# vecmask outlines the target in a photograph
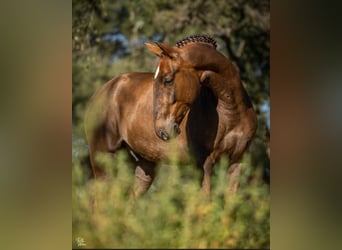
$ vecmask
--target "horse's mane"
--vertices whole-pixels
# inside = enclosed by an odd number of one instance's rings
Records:
[[[217,45],[217,42],[212,38],[208,36],[204,35],[195,35],[187,37],[176,43],[176,45],[178,48],[182,47],[187,44],[190,43],[197,43],[195,42],[207,43],[211,45],[216,49]]]

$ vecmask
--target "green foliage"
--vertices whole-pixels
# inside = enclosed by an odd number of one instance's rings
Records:
[[[207,201],[204,197],[198,181],[199,173],[192,165],[180,165],[175,161],[168,164],[161,164],[155,182],[149,191],[143,196],[135,200],[129,198],[133,180],[133,168],[125,162],[127,155],[121,151],[113,163],[104,157],[100,157],[110,175],[108,181],[85,181],[79,164],[73,165],[73,188],[72,192],[73,206],[73,247],[78,247],[76,240],[80,236],[88,248],[230,248],[269,248],[269,192],[268,187],[260,181],[260,171],[254,171],[251,167],[247,156],[243,164],[243,171],[238,192],[233,195],[226,188],[228,184],[225,175],[227,160],[223,159],[215,168],[216,172],[213,179],[212,201]],[[92,209],[92,201],[96,196],[96,208]]]

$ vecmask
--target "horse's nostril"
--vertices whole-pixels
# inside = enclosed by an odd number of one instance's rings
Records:
[[[165,141],[167,141],[169,138],[168,134],[163,130],[160,130],[159,133],[160,137]]]
[[[173,126],[175,132],[178,134],[180,133],[180,129],[178,124],[176,122]]]

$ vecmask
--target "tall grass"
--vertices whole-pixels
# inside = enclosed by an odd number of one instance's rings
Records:
[[[215,167],[215,173],[212,179],[212,193],[210,202],[204,198],[200,185],[200,174],[197,168],[190,165],[178,164],[175,159],[167,164],[160,164],[158,173],[153,185],[147,193],[134,201],[129,199],[130,192],[134,179],[132,166],[126,162],[127,155],[123,152],[119,152],[114,162],[110,162],[104,157],[100,157],[110,176],[107,181],[86,181],[81,165],[77,162],[73,163],[72,208],[73,218],[72,222],[73,230],[73,248],[218,248],[269,248],[269,217],[270,213],[269,204],[269,189],[261,180],[261,171],[251,166],[248,154],[243,161],[243,168],[238,192],[233,195],[227,191],[228,181],[226,174],[227,159],[223,158]],[[96,195],[96,209],[92,209],[92,200]]]

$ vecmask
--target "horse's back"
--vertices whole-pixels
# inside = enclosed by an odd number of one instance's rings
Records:
[[[126,73],[112,79],[100,87],[94,94],[89,101],[85,115],[85,131],[88,143],[95,147],[101,151],[111,151],[117,142],[115,140],[119,141],[121,136],[119,129],[119,123],[124,121],[125,116],[128,110],[133,108],[142,89],[148,85],[148,79],[152,79],[152,73],[142,73],[134,72],[132,73]]]

